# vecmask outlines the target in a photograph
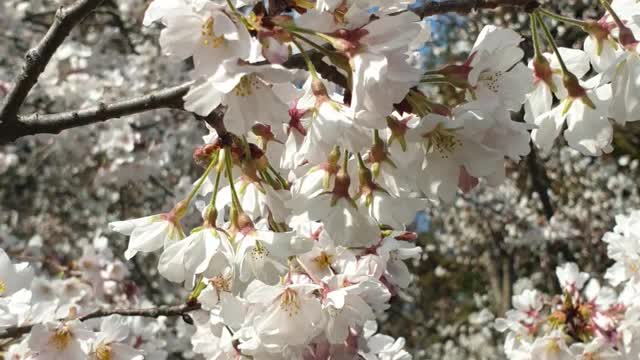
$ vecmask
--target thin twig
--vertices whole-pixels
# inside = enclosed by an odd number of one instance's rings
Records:
[[[0,144],[13,141],[20,137],[30,135],[42,133],[56,134],[66,129],[87,125],[115,118],[162,108],[182,108],[183,103],[182,98],[188,91],[193,82],[189,81],[180,85],[152,92],[142,96],[109,104],[100,103],[96,106],[80,110],[47,115],[34,114],[27,116],[20,116],[17,121],[18,125],[6,130],[0,123]]]
[[[141,309],[100,309],[85,315],[78,318],[81,321],[85,321],[91,319],[105,317],[112,315],[118,315],[130,317],[140,317],[157,318],[161,316],[173,317],[174,316],[182,316],[190,312],[201,309],[200,303],[189,303],[187,304]],[[12,327],[6,329],[0,333],[0,339],[16,338],[29,333],[36,324],[27,325]]]

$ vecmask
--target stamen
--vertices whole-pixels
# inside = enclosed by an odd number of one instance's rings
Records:
[[[281,301],[280,305],[283,310],[291,317],[297,315],[300,310],[300,306],[298,294],[295,290],[286,288],[281,296]]]
[[[218,48],[225,44],[225,40],[224,36],[216,36],[214,30],[214,22],[213,18],[208,18],[206,22],[202,25],[202,29],[201,34],[203,38],[203,46],[210,46],[214,48]]]
[[[243,76],[234,89],[234,93],[236,96],[240,96],[244,97],[249,96],[253,94],[254,89],[256,89],[261,85],[260,81],[256,75],[252,74]]]
[[[70,330],[67,326],[64,326],[55,330],[54,334],[50,337],[50,341],[57,350],[61,351],[67,348],[72,339],[72,334]]]
[[[433,149],[442,154],[444,158],[448,158],[448,154],[452,153],[457,147],[462,145],[461,141],[455,136],[455,129],[447,129],[440,122],[433,130],[423,135],[427,144],[427,151],[431,151]]]
[[[502,71],[498,71],[485,78],[484,80],[486,81],[486,85],[488,89],[495,93],[498,93],[500,89],[500,80],[503,74],[503,72]]]
[[[326,253],[327,252],[322,251],[320,255],[314,258],[313,261],[321,268],[328,268],[330,265],[332,261],[333,256]]]
[[[111,346],[102,343],[96,348],[95,352],[95,356],[97,360],[112,360],[113,358],[113,354]]]
[[[256,243],[255,247],[251,250],[251,254],[252,258],[256,261],[260,261],[263,260],[268,257],[270,253],[269,252],[259,241],[256,241]]]

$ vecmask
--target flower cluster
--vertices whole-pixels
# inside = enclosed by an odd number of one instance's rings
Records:
[[[638,119],[640,5],[634,0],[601,1],[607,14],[598,21],[570,19],[541,8],[529,9],[535,55],[526,67],[521,35],[510,29],[487,25],[481,30],[465,62],[427,71],[413,66],[416,54],[429,39],[429,28],[406,1],[372,0],[317,1],[153,0],[145,11],[143,24],[161,26],[159,45],[168,58],[188,64],[191,85],[179,104],[205,122],[210,131],[192,157],[204,171],[185,196],[163,213],[109,223],[111,230],[130,237],[124,256],[128,261],[145,253],[158,253],[157,273],[191,292],[186,302],[196,331],[189,335],[193,352],[210,359],[327,359],[331,358],[410,359],[402,340],[377,333],[376,321],[389,307],[391,298],[410,286],[411,276],[405,261],[421,259],[422,249],[406,226],[426,206],[452,203],[459,191],[468,193],[480,184],[501,185],[506,179],[505,164],[529,155],[531,142],[547,153],[562,130],[569,146],[584,155],[598,156],[612,151],[613,120],[621,125]],[[102,245],[87,250],[79,263],[80,277],[39,283],[25,264],[13,265],[4,252],[0,253],[0,329],[24,329],[31,334],[11,350],[17,358],[52,359],[62,358],[133,359],[152,355],[161,345],[145,347],[144,330],[154,322],[135,327],[129,319],[108,316],[98,325],[89,321],[98,303],[128,306],[138,300],[123,288],[128,269]],[[498,322],[500,330],[510,329],[505,352],[515,358],[633,354],[633,320],[632,286],[612,298],[613,291],[592,281],[572,264],[557,269],[564,296],[554,304],[531,289],[513,299],[517,309]],[[620,218],[616,233],[605,237],[616,264],[606,276],[613,285],[635,283],[636,213],[629,218]],[[48,67],[42,80],[64,77],[88,87],[90,49],[77,54],[58,52],[55,67]],[[102,136],[94,151],[115,159],[132,152],[138,140],[129,124],[116,122],[112,132]],[[558,47],[544,19],[552,18],[578,26],[588,34],[583,51]],[[131,179],[147,178],[146,167],[128,158],[103,171]],[[430,96],[429,87],[444,84],[460,92],[460,101],[446,105]],[[144,156],[146,163],[163,162],[162,154],[152,151]],[[200,226],[187,228],[194,209],[198,209]],[[54,87],[49,96],[62,98],[66,89]],[[542,53],[540,33],[553,53]],[[80,90],[99,99],[94,89]],[[515,118],[524,106],[524,122]],[[6,172],[16,162],[6,158]]]
[[[94,359],[98,360],[119,359],[165,359],[170,351],[176,351],[184,345],[167,343],[163,338],[177,330],[167,324],[165,318],[146,320],[141,317],[118,316],[118,311],[107,312],[103,309],[122,309],[152,306],[129,278],[130,274],[125,263],[115,259],[104,237],[97,237],[93,244],[85,246],[83,256],[67,265],[56,264],[52,259],[40,260],[31,255],[24,257],[28,262],[13,263],[6,252],[0,248],[0,339],[16,337],[23,334],[29,334],[19,342],[3,344],[5,359]],[[31,265],[42,261],[45,268],[41,270]],[[183,332],[189,335],[192,331],[183,326]],[[53,277],[49,274],[53,271],[59,273]]]
[[[581,272],[575,263],[568,263],[556,269],[556,274],[563,294],[548,297],[538,290],[528,289],[513,297],[513,310],[508,311],[505,318],[497,319],[495,324],[498,331],[507,332],[505,351],[510,359],[585,359],[600,358],[617,359],[636,358],[640,349],[637,334],[639,329],[638,318],[640,308],[638,302],[638,260],[640,256],[640,210],[634,210],[628,216],[617,215],[614,230],[605,234],[602,240],[607,244],[608,257],[616,262],[607,271],[604,278],[610,286],[601,284],[599,280],[587,273]]]
[[[589,57],[582,52],[558,49],[538,10],[531,17],[537,54],[528,69],[523,63],[522,37],[511,30],[487,25],[479,35],[467,61],[424,73],[410,65],[410,55],[429,34],[415,13],[380,3],[296,4],[290,12],[242,2],[157,0],[146,10],[145,23],[161,22],[160,44],[167,55],[179,60],[192,59],[194,84],[184,98],[185,109],[205,117],[211,132],[193,154],[196,162],[206,169],[187,197],[165,213],[110,224],[114,230],[130,237],[126,257],[161,250],[157,271],[171,282],[183,284],[209,313],[196,321],[198,330],[192,340],[195,351],[212,358],[254,357],[323,358],[328,354],[352,354],[405,357],[403,349],[391,340],[383,346],[370,343],[367,328],[387,308],[390,297],[411,282],[404,259],[419,257],[421,249],[410,241],[414,237],[403,228],[430,201],[452,202],[458,189],[468,193],[482,181],[497,185],[504,180],[506,159],[517,160],[529,153],[529,140],[547,149],[566,119],[568,144],[589,156],[611,151],[612,127],[609,120],[615,77],[602,74],[582,84],[579,79],[589,71]],[[465,92],[467,101],[448,107],[429,98],[422,87],[445,82]],[[195,203],[201,211],[202,225],[185,234],[181,223]],[[540,54],[537,33],[543,31],[555,54]],[[510,114],[526,104],[526,122],[513,121]],[[301,60],[309,71],[294,73],[285,66]],[[327,66],[324,59],[334,67],[337,77],[317,69]],[[551,108],[553,93],[561,101],[559,107]],[[611,34],[610,38],[623,44],[622,34]],[[547,131],[549,121],[555,124],[553,132]],[[318,50],[323,58],[309,56]]]

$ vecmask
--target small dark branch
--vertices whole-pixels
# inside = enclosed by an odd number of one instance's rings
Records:
[[[200,309],[201,305],[197,303],[189,303],[180,305],[159,307],[143,309],[110,309],[112,310],[103,309],[94,311],[79,318],[80,321],[85,321],[91,319],[105,317],[112,315],[118,315],[132,317],[140,317],[157,318],[161,316],[173,317],[186,315],[188,313]],[[0,332],[0,339],[16,338],[29,333],[36,324],[31,324],[17,327],[12,327]]]
[[[176,316],[181,316],[192,311],[199,310],[202,306],[197,303],[188,303],[180,305],[159,307],[143,309],[110,309],[112,310],[104,309],[98,310],[83,316],[78,319],[81,321],[85,321],[91,319],[105,317],[112,315],[118,315],[125,316],[157,318],[161,316],[171,317]]]
[[[543,206],[543,210],[546,218],[550,221],[554,213],[554,208],[551,202],[548,191],[549,186],[548,185],[549,181],[544,168],[538,161],[536,150],[532,144],[531,150],[527,158],[527,164],[531,178],[533,190],[537,193]]]
[[[323,61],[322,59],[324,55],[318,52],[311,55],[311,59],[317,71],[324,79],[337,85],[345,89],[349,89],[347,79],[339,72],[337,67],[329,64]]]
[[[0,144],[8,143],[24,136],[43,133],[56,134],[67,129],[83,126],[124,116],[144,112],[155,109],[166,108],[182,109],[184,96],[194,82],[191,81],[180,85],[150,93],[146,95],[109,104],[102,104],[86,109],[46,115],[35,114],[27,116],[19,116],[16,121],[9,124],[0,124]],[[324,78],[346,88],[346,78],[338,72],[336,68],[323,62],[321,53],[313,53],[312,58],[319,72]],[[224,112],[220,107],[207,117],[207,122],[219,131],[223,129],[222,118]],[[296,69],[307,69],[303,57],[299,55],[295,55],[283,64],[286,68]]]
[[[115,118],[161,108],[182,108],[183,102],[182,98],[188,91],[193,82],[188,82],[180,85],[152,92],[142,96],[110,104],[100,104],[96,106],[81,110],[48,115],[42,115],[36,114],[18,118],[16,124],[10,129],[4,130],[5,126],[0,123],[0,144],[9,142],[24,136],[42,133],[56,134],[66,129],[87,125]]]
[[[499,7],[512,7],[525,8],[530,10],[532,6],[537,6],[535,0],[451,0],[441,1],[425,0],[424,5],[412,10],[422,18],[429,16],[454,12],[464,14],[477,10],[486,9],[495,9]]]
[[[118,5],[114,0],[107,0],[106,4],[114,10],[107,9],[106,13],[113,17],[114,26],[118,28],[121,34],[126,41],[127,45],[132,53],[137,54],[135,43],[134,43],[130,29],[126,25],[124,20],[123,20],[119,10]]]
[[[12,123],[16,122],[19,109],[24,102],[29,92],[36,84],[41,73],[42,73],[56,51],[70,33],[72,29],[84,19],[87,15],[98,7],[105,0],[79,0],[72,5],[67,7],[60,7],[55,15],[53,23],[43,38],[36,47],[30,50],[26,53],[24,66],[14,81],[13,86],[6,98],[0,111],[0,119],[4,133],[11,129]]]
[[[228,133],[223,121],[226,108],[222,106],[217,107],[212,113],[207,116],[202,116],[195,114],[194,115],[197,120],[206,122],[209,126],[216,130],[218,136],[222,136]]]

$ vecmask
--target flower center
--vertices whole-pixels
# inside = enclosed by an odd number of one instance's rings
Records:
[[[423,135],[423,137],[426,141],[427,149],[428,152],[434,149],[438,152],[442,153],[446,159],[448,153],[452,153],[457,147],[461,145],[461,141],[456,137],[455,133],[455,129],[448,129],[443,126],[440,122],[433,130]]]
[[[251,255],[253,259],[257,261],[262,260],[269,256],[269,251],[258,241],[256,241],[255,246],[251,251]]]
[[[113,358],[112,350],[111,346],[102,343],[96,348],[95,352],[95,356],[97,360],[112,360]]]
[[[209,280],[209,282],[218,293],[225,291],[225,292],[229,292],[231,289],[231,284],[228,280],[223,277],[219,275]]]
[[[252,74],[250,75],[246,75],[241,78],[239,82],[234,89],[234,94],[237,96],[245,97],[249,96],[253,94],[253,90],[259,86],[259,80],[256,75]]]
[[[300,306],[298,294],[295,290],[287,288],[284,291],[281,296],[281,300],[280,307],[291,317],[297,315],[300,310]]]
[[[320,255],[314,258],[313,261],[321,268],[328,268],[331,264],[333,256],[326,253],[327,252],[322,251]]]
[[[201,34],[203,38],[203,44],[205,47],[210,46],[214,48],[218,48],[225,44],[225,40],[224,36],[216,36],[214,29],[214,20],[210,17],[202,26]]]
[[[0,280],[0,295],[4,294],[6,292],[7,288],[6,283],[4,281]]]
[[[72,334],[70,330],[67,326],[63,326],[62,328],[56,329],[54,333],[50,338],[50,343],[59,351],[66,349],[72,339]]]
[[[498,93],[500,89],[500,81],[503,74],[503,72],[502,71],[498,71],[486,76],[482,76],[482,79],[489,90],[495,93]]]

